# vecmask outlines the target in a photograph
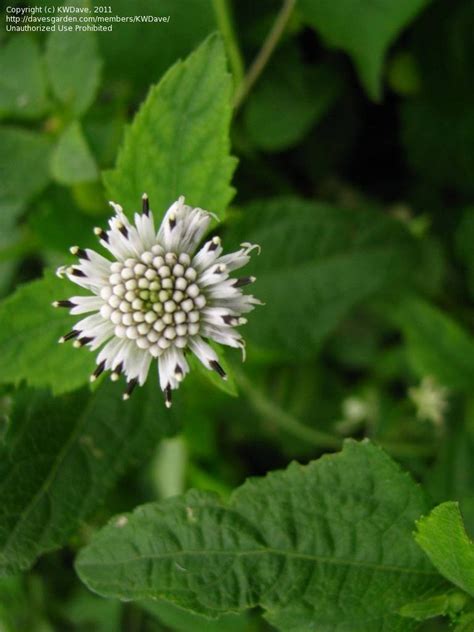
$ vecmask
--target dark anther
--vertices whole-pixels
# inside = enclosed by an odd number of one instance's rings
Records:
[[[125,225],[121,225],[119,229],[122,235],[126,238],[128,238],[128,230]]]
[[[234,316],[228,315],[223,315],[222,318],[223,322],[228,325],[231,326],[235,325],[237,320]]]
[[[123,396],[124,399],[129,399],[129,398],[133,392],[138,383],[138,379],[134,378],[127,383],[127,386]]]
[[[171,217],[170,216],[169,223],[170,229],[173,230],[176,225],[176,219]]]
[[[76,344],[81,347],[86,345],[90,343],[94,338],[92,337],[82,337],[77,340],[75,344]]]
[[[78,337],[79,336],[81,332],[76,330],[72,330],[65,335],[60,339],[64,342],[71,340]]]
[[[94,232],[98,237],[99,239],[104,241],[107,243],[109,242],[109,238],[107,232],[100,228],[96,228]]]
[[[149,214],[149,200],[147,195],[145,194],[143,194],[142,199],[142,213],[148,216]]]
[[[72,269],[71,273],[76,276],[79,277],[84,277],[88,276],[81,270],[77,268],[72,268]]]
[[[212,240],[209,244],[208,250],[211,251],[213,251],[217,249],[218,245],[218,241],[216,241]]]
[[[71,253],[81,259],[89,260],[89,257],[87,253],[84,249],[77,247],[73,247],[75,248],[71,248]]]
[[[167,408],[171,407],[172,403],[172,391],[170,385],[168,384],[165,389],[165,404]]]
[[[116,366],[113,370],[113,375],[114,373],[117,377],[121,375],[123,368],[123,362],[120,363],[120,364]]]
[[[249,277],[243,277],[239,278],[234,282],[233,286],[236,288],[242,287],[250,284],[254,282],[255,278],[251,276]]]
[[[92,375],[95,379],[99,377],[103,372],[105,368],[105,364],[106,364],[105,360],[104,360],[97,366]]]
[[[212,360],[211,362],[210,360],[210,365],[214,371],[216,371],[221,378],[225,379],[227,376],[224,370],[218,362],[214,360]]]
[[[59,300],[54,302],[54,305],[57,307],[70,308],[75,307],[75,305],[72,301],[68,300]]]

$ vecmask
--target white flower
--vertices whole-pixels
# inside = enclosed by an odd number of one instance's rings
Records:
[[[110,202],[116,214],[109,222],[110,230],[94,229],[101,243],[113,256],[113,262],[92,250],[73,246],[70,251],[80,259],[77,265],[58,268],[58,276],[66,275],[71,281],[93,293],[89,296],[75,296],[67,300],[54,301],[53,306],[69,308],[71,314],[91,314],[78,322],[59,342],[73,340],[76,347],[87,346],[93,351],[102,347],[97,357],[97,367],[91,377],[94,381],[103,371],[111,371],[111,380],[117,380],[122,373],[128,382],[123,398],[128,399],[135,385],[144,385],[153,359],[157,360],[160,386],[165,394],[167,407],[171,406],[171,392],[178,387],[189,370],[185,352],[192,351],[207,368],[215,371],[225,380],[226,375],[215,352],[205,339],[245,350],[244,341],[236,327],[247,322],[241,315],[252,310],[260,301],[251,295],[244,295],[241,288],[256,281],[252,275],[233,279],[229,274],[248,263],[251,252],[259,246],[243,243],[238,251],[223,256],[220,237],[212,237],[196,254],[196,249],[211,220],[211,214],[201,209],[186,206],[182,196],[168,209],[159,230],[155,230],[153,215],[149,209],[148,196],[142,197],[142,214],[136,213],[134,225],[129,221],[118,204]]]
[[[416,407],[418,419],[430,421],[437,426],[442,426],[448,406],[448,398],[449,392],[447,388],[437,382],[436,379],[430,376],[425,376],[418,387],[413,387],[408,390],[409,397]]]

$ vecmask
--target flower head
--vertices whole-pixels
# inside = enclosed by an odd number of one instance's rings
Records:
[[[77,265],[60,267],[56,272],[93,293],[88,296],[78,296],[53,302],[53,306],[69,308],[71,314],[90,314],[78,322],[59,342],[73,340],[76,347],[87,346],[93,351],[101,348],[96,360],[97,366],[90,380],[94,380],[105,371],[111,371],[111,380],[117,380],[122,373],[128,383],[123,397],[127,400],[135,386],[144,384],[153,360],[157,359],[160,387],[164,392],[167,406],[171,406],[171,392],[178,387],[189,370],[186,353],[191,351],[209,369],[227,379],[216,353],[206,340],[210,340],[245,351],[245,343],[236,327],[247,322],[243,316],[261,302],[251,295],[244,295],[241,288],[256,281],[254,277],[230,277],[230,273],[248,263],[251,252],[259,247],[246,242],[235,252],[223,256],[220,237],[213,237],[196,252],[198,246],[211,221],[211,214],[201,209],[186,206],[182,196],[168,209],[159,229],[155,230],[153,215],[149,208],[148,198],[145,194],[142,199],[142,214],[136,213],[133,225],[124,214],[120,205],[110,202],[116,214],[109,222],[109,230],[94,229],[100,241],[113,257],[113,262],[93,250],[73,246],[70,251],[79,258]]]

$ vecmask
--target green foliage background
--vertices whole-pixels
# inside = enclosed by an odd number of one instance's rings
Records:
[[[265,632],[271,630],[339,632],[471,631],[474,623],[474,424],[474,6],[470,0],[260,0],[112,0],[113,15],[170,16],[167,22],[114,24],[112,32],[0,33],[0,630],[7,632],[71,631],[86,632]],[[145,190],[158,219],[179,195],[217,215],[215,228],[228,250],[247,240],[263,247],[248,269],[257,279],[254,293],[266,303],[249,316],[247,361],[242,366],[238,353],[224,352],[223,363],[231,379],[226,384],[197,365],[177,393],[172,411],[165,409],[154,373],[128,403],[121,402],[121,386],[102,379],[90,387],[93,354],[56,343],[76,319],[51,308],[51,300],[69,297],[72,288],[52,272],[71,259],[68,246],[97,247],[93,227],[106,225],[111,198],[133,214]],[[70,2],[71,6],[92,8],[104,3]],[[48,0],[36,1],[31,6],[57,6]]]

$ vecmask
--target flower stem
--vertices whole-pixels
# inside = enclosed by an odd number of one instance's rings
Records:
[[[276,404],[265,396],[260,390],[256,388],[242,372],[233,367],[233,374],[237,382],[244,392],[254,409],[263,416],[270,419],[283,430],[296,437],[319,448],[339,450],[342,446],[342,440],[332,434],[313,429],[303,424],[297,419],[282,409]]]
[[[244,64],[238,43],[231,14],[229,7],[228,0],[212,0],[212,3],[218,27],[224,41],[230,65],[234,80],[234,86],[240,86],[244,77]]]
[[[318,448],[333,450],[341,450],[344,439],[327,432],[316,430],[307,426],[266,397],[264,393],[253,385],[243,372],[233,366],[233,376],[253,407],[260,415],[269,419],[283,430],[295,437]],[[436,450],[435,444],[419,445],[374,438],[374,442],[379,445],[395,458],[420,458],[432,456]]]
[[[234,109],[238,109],[247,96],[250,91],[264,69],[283,33],[296,3],[296,0],[284,0],[282,7],[276,18],[272,28],[266,38],[260,50],[243,80],[238,86],[234,99]]]

